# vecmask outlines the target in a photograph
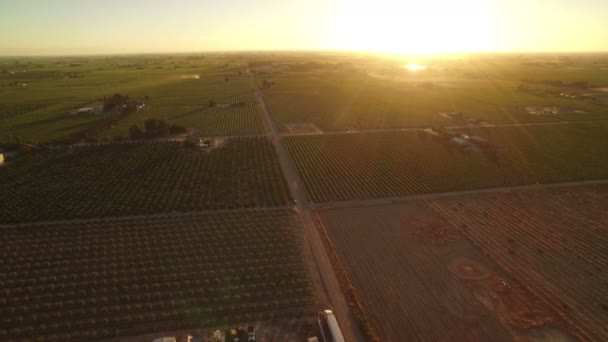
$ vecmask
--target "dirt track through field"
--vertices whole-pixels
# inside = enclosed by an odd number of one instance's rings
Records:
[[[598,120],[565,121],[531,123],[518,123],[502,124],[480,125],[463,125],[445,126],[444,129],[464,129],[468,128],[499,127],[515,127],[538,126],[544,126],[565,125],[574,124],[595,123],[608,122],[608,119],[602,119]],[[352,131],[329,131],[317,132],[295,133],[282,133],[283,136],[317,135],[326,135],[349,134],[363,133],[386,132],[426,131],[430,128],[416,127],[411,127],[407,128],[390,128],[368,129],[364,129]]]
[[[287,150],[281,138],[281,134],[267,109],[263,95],[259,89],[254,75],[248,69],[247,71],[255,90],[258,103],[261,107],[266,131],[270,134],[270,138],[277,152],[280,164],[291,192],[296,201],[295,208],[300,215],[308,247],[313,260],[307,260],[310,265],[312,277],[316,292],[320,295],[321,304],[327,304],[335,313],[346,341],[364,341],[363,337],[356,320],[346,300],[332,266],[312,216],[312,209],[309,203],[301,181]]]
[[[312,205],[316,209],[325,209],[347,207],[359,207],[383,205],[401,202],[411,200],[418,200],[433,199],[447,197],[456,197],[466,195],[503,192],[504,193],[529,190],[535,190],[564,187],[575,187],[587,185],[608,184],[608,179],[593,180],[555,183],[538,184],[495,188],[461,191],[425,194],[397,197],[347,201],[322,203]]]

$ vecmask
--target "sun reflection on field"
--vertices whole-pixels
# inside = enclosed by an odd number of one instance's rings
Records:
[[[427,66],[415,64],[409,64],[404,66],[404,68],[408,69],[410,71],[417,71],[426,70],[427,68]]]

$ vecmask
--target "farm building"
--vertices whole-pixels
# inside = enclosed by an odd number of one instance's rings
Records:
[[[488,148],[492,147],[492,144],[487,140],[481,137],[477,136],[469,136],[467,140],[471,143],[481,148]]]
[[[558,114],[562,111],[559,107],[553,106],[533,106],[531,107],[526,107],[526,109],[529,114],[540,115]]]
[[[85,108],[81,108],[76,111],[76,114],[90,114],[95,112],[95,109],[90,107],[83,107]]]
[[[464,119],[465,115],[461,112],[443,112],[439,114],[441,115],[448,118],[457,119]]]
[[[461,137],[452,137],[450,140],[451,143],[459,147],[467,149],[471,147],[470,146],[469,142],[465,139]]]
[[[570,108],[559,107],[555,106],[531,106],[529,107],[525,107],[525,109],[529,114],[538,115],[564,114],[575,113],[585,113],[585,111],[578,110]]]

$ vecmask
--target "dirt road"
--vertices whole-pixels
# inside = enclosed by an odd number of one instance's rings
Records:
[[[608,122],[608,119],[599,119],[597,120],[565,121],[548,122],[526,123],[493,124],[487,125],[463,125],[445,126],[444,129],[455,129],[478,128],[488,127],[492,128],[497,127],[515,127],[538,126],[567,125],[571,124],[592,123]],[[368,129],[345,131],[324,131],[316,132],[294,133],[282,133],[283,136],[316,135],[347,134],[362,133],[385,132],[417,131],[426,131],[430,128],[414,127],[410,127],[408,128],[388,128]]]
[[[537,184],[518,186],[472,190],[450,192],[413,195],[398,197],[355,200],[336,202],[319,203],[313,205],[315,209],[325,209],[351,207],[361,207],[383,205],[412,200],[416,200],[433,199],[445,197],[453,197],[483,193],[502,192],[510,192],[565,187],[572,187],[599,184],[608,184],[608,179],[600,179],[594,180],[554,183]]]
[[[295,207],[301,218],[307,244],[313,260],[309,260],[312,273],[313,283],[317,291],[321,296],[320,300],[322,304],[332,309],[336,315],[346,341],[364,341],[363,336],[353,315],[341,289],[329,258],[324,248],[323,242],[320,236],[312,216],[312,209],[308,203],[304,188],[287,150],[281,139],[281,134],[274,122],[267,109],[263,95],[257,85],[254,74],[248,69],[247,71],[255,90],[256,96],[263,114],[264,124],[278,155],[280,164],[289,186],[291,192],[296,202]]]

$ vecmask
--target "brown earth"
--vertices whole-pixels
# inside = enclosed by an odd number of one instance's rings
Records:
[[[487,257],[454,226],[435,213],[425,201],[410,201],[404,203],[373,206],[317,210],[338,256],[359,296],[367,318],[382,341],[429,340],[507,341],[514,340],[570,340],[570,325],[547,304],[521,284],[491,259]]]
[[[608,277],[603,271],[608,262],[608,186],[603,185],[563,188],[507,193],[491,193],[433,200],[429,202],[433,209],[447,220],[483,252],[509,274],[542,300],[532,307],[550,307],[575,328],[569,332],[584,340],[608,340]]]

